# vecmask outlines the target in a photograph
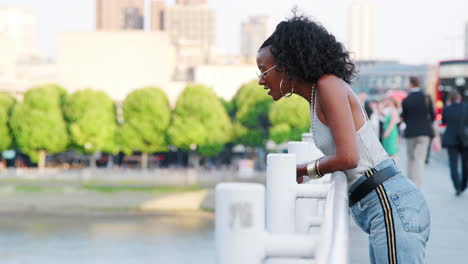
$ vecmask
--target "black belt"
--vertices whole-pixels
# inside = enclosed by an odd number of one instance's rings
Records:
[[[401,172],[393,164],[379,171],[374,172],[374,173],[360,184],[350,193],[349,198],[349,205],[350,207],[361,200],[378,186],[388,179]]]

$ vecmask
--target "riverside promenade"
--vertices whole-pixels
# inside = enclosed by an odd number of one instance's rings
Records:
[[[426,264],[433,264],[448,263],[446,264],[468,263],[468,191],[457,197],[455,195],[450,176],[446,151],[443,148],[440,152],[432,153],[429,164],[426,164],[422,187],[422,190],[426,197],[431,211],[431,233],[426,256]],[[357,263],[362,264],[369,263],[367,235],[351,219],[350,228],[350,263]],[[402,142],[397,164],[406,175],[406,145]]]

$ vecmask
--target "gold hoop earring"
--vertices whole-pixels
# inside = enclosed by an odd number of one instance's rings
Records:
[[[280,91],[283,96],[287,98],[291,97],[294,91],[294,86],[293,81],[291,81],[292,87],[292,89],[290,93],[288,94],[284,94],[282,90],[282,84],[284,79],[282,79],[280,83]]]

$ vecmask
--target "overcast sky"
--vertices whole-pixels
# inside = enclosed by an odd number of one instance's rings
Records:
[[[461,58],[464,53],[464,32],[465,24],[468,20],[468,0],[368,0],[374,7],[374,57],[378,59],[391,59],[409,63],[432,63],[442,59],[453,58]],[[275,25],[283,19],[291,14],[291,9],[295,4],[306,14],[320,22],[341,41],[346,44],[347,34],[348,9],[353,0],[237,0],[208,0],[209,6],[217,11],[217,47],[231,54],[239,53],[240,42],[240,23],[253,15],[266,15],[270,17],[270,31],[274,30]],[[47,56],[55,57],[55,44],[57,33],[65,31],[92,31],[95,27],[95,0],[0,0],[0,7],[20,7],[29,8],[35,14],[37,21],[36,27],[37,45]],[[165,0],[169,4],[173,4],[175,0]]]

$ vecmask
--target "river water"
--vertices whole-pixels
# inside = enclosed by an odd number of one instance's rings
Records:
[[[180,264],[184,263],[199,264],[214,264],[214,242],[213,221],[210,217],[188,216],[137,216],[123,215],[114,216],[108,215],[102,216],[74,216],[0,215],[0,263],[17,264],[52,264],[57,263],[78,264],[100,264],[105,263],[120,264],[137,263]]]

